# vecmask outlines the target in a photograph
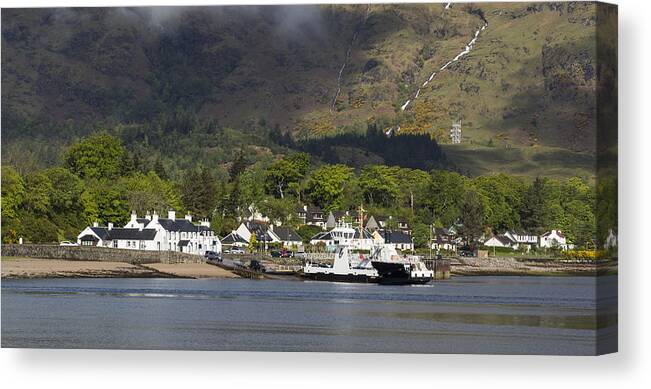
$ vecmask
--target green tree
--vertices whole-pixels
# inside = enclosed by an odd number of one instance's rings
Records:
[[[64,155],[64,160],[68,168],[76,174],[85,179],[112,179],[118,177],[124,172],[128,156],[120,140],[112,136],[100,134],[91,136],[81,140],[70,147]]]
[[[550,222],[548,203],[548,192],[546,186],[546,179],[537,177],[528,189],[524,192],[522,207],[520,213],[522,227],[529,231],[540,235],[549,226]]]
[[[396,174],[399,169],[394,168],[382,165],[365,166],[360,175],[358,181],[365,199],[370,205],[380,205],[388,207],[393,205],[399,194],[399,189],[398,182],[396,178]]]
[[[24,205],[26,209],[37,214],[44,215],[48,215],[51,210],[51,204],[50,195],[53,190],[52,182],[49,179],[42,171],[38,173],[34,173],[26,177],[26,183]]]
[[[483,232],[484,228],[485,208],[479,194],[472,189],[465,194],[461,212],[460,220],[462,224],[460,231],[461,235],[466,237],[473,243]]]
[[[430,226],[422,223],[416,223],[413,227],[413,236],[414,244],[416,248],[422,248],[429,247],[430,233]]]
[[[522,204],[525,188],[524,183],[518,178],[501,174],[496,175],[482,176],[473,179],[471,185],[484,199],[485,211],[485,224],[496,230],[501,231],[507,229],[512,229],[520,225],[520,211]]]
[[[2,216],[4,222],[5,218],[15,218],[17,215],[17,211],[22,204],[26,195],[25,188],[25,184],[19,173],[12,166],[2,166],[1,171],[1,194]]]
[[[249,240],[248,248],[251,253],[255,252],[258,246],[257,238],[255,234],[252,234]]]
[[[449,226],[458,220],[461,215],[461,209],[464,203],[466,188],[466,179],[458,173],[439,170],[435,170],[430,174],[432,176],[429,187],[429,196],[425,201],[425,205],[432,215],[433,219],[438,221],[445,226]]]
[[[345,202],[344,195],[354,176],[352,168],[339,164],[337,165],[325,165],[315,170],[310,177],[306,186],[306,193],[313,203],[328,211],[338,209],[342,209]]]
[[[148,211],[154,211],[163,212],[170,209],[181,209],[182,205],[180,195],[174,185],[168,181],[163,180],[152,171],[147,174],[139,173],[119,179],[116,185],[119,187],[130,209],[137,212],[139,214],[143,214]]]
[[[77,176],[67,169],[59,167],[46,169],[43,173],[48,178],[51,183],[51,187],[49,193],[50,200],[53,212],[61,214],[66,213],[75,213],[82,210],[81,196],[84,190],[84,182]]]
[[[213,212],[216,209],[218,197],[218,189],[217,182],[213,174],[207,168],[203,167],[198,170],[194,169],[187,172],[183,177],[180,189],[182,203],[188,211],[200,218],[212,218]]]
[[[284,198],[286,190],[291,184],[299,182],[304,178],[308,171],[310,165],[309,156],[304,153],[296,153],[274,161],[267,169],[266,180],[267,189],[269,193],[281,198]]]

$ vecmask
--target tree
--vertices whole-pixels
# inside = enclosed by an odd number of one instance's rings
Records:
[[[77,176],[67,169],[59,167],[44,170],[43,174],[50,180],[51,186],[49,194],[52,211],[59,214],[66,213],[74,213],[82,210],[81,197],[84,190],[84,182]]]
[[[306,192],[313,203],[328,211],[338,209],[342,209],[345,201],[344,194],[354,176],[352,168],[340,164],[338,165],[324,165],[313,172],[306,185]]]
[[[416,223],[413,227],[413,234],[414,246],[417,248],[429,247],[430,235],[430,226],[422,223]]]
[[[359,178],[359,184],[365,199],[370,205],[378,204],[386,207],[391,206],[399,195],[399,189],[396,174],[399,169],[381,165],[373,165],[363,169]]]
[[[512,229],[520,225],[520,215],[519,211],[522,207],[522,202],[525,189],[525,185],[520,179],[502,174],[496,174],[498,175],[482,176],[473,179],[471,185],[484,198],[485,212],[485,224],[496,230],[501,231],[507,229]]]
[[[255,252],[257,248],[258,244],[256,235],[257,234],[253,233],[250,238],[249,241],[248,248],[251,253]]]
[[[297,153],[274,161],[267,169],[266,180],[268,191],[269,193],[284,199],[286,189],[292,183],[296,183],[301,181],[307,173],[310,165],[309,156],[304,153]]]
[[[127,159],[127,154],[120,140],[112,136],[99,134],[91,136],[76,143],[69,148],[64,155],[64,160],[68,168],[77,175],[85,179],[110,179],[115,178],[123,173]]]
[[[130,209],[140,214],[154,210],[159,212],[163,212],[170,209],[181,209],[182,207],[180,196],[177,189],[169,182],[161,179],[155,172],[152,171],[147,174],[137,173],[131,176],[121,178],[116,184],[120,189],[124,196],[123,197],[127,202]]]
[[[230,177],[231,181],[235,180],[242,173],[243,173],[248,165],[248,162],[245,156],[244,151],[241,147],[228,172]]]
[[[26,209],[37,214],[44,215],[48,215],[51,209],[50,195],[53,190],[52,182],[49,179],[43,172],[38,173],[33,173],[26,178],[26,181],[24,205]]]
[[[520,212],[522,227],[531,232],[538,234],[543,233],[547,227],[549,218],[548,215],[547,200],[546,196],[545,179],[537,177],[524,194],[522,208]]]
[[[472,190],[466,192],[461,210],[461,215],[460,220],[462,224],[460,231],[461,235],[467,237],[472,242],[483,233],[484,226],[483,221],[484,223],[485,212],[484,205],[480,198],[480,195],[476,192]]]
[[[183,178],[180,190],[182,203],[188,211],[200,218],[212,218],[213,212],[217,206],[218,190],[216,179],[208,169],[202,167],[198,170],[194,169],[186,173]]]
[[[15,218],[17,215],[17,211],[22,204],[26,195],[24,182],[21,176],[13,167],[7,166],[2,166],[1,171],[1,197],[2,213],[3,223],[5,218]]]
[[[458,173],[439,170],[434,170],[431,174],[431,179],[428,192],[429,196],[425,199],[424,204],[431,213],[434,220],[437,220],[445,226],[449,226],[457,221],[461,214],[461,209],[464,203],[466,188],[466,179]]]

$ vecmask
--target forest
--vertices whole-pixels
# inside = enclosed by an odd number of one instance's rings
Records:
[[[3,162],[2,169],[2,243],[12,243],[22,237],[25,242],[44,243],[75,238],[81,229],[93,222],[125,224],[132,209],[141,215],[148,211],[163,213],[170,209],[191,213],[195,219],[206,218],[211,220],[213,229],[222,236],[236,228],[241,217],[253,206],[273,221],[297,227],[296,209],[303,204],[317,205],[325,210],[352,210],[363,204],[369,214],[390,215],[408,220],[413,228],[416,247],[424,247],[429,235],[428,225],[446,227],[459,224],[462,233],[472,239],[486,233],[515,229],[539,234],[553,228],[562,230],[573,244],[585,248],[593,248],[598,235],[596,217],[608,224],[611,210],[597,208],[597,195],[615,196],[616,183],[600,182],[596,185],[588,180],[576,177],[564,180],[541,177],[532,180],[503,174],[469,177],[443,169],[421,169],[384,164],[370,164],[357,168],[339,163],[328,163],[307,153],[285,149],[282,153],[259,156],[249,147],[232,148],[229,163],[191,163],[195,158],[177,158],[174,164],[160,157],[164,152],[145,158],[138,147],[125,148],[124,139],[104,131],[81,138],[62,150],[54,166],[24,170]],[[309,228],[298,228],[304,239],[308,239],[313,231]]]

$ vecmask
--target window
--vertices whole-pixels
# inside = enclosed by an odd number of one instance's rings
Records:
[[[113,247],[116,248],[118,247],[118,241],[116,240],[114,241],[113,242]]]

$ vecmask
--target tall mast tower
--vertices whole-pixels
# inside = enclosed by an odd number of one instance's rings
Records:
[[[451,143],[454,144],[460,144],[461,142],[461,123],[460,121],[456,121],[454,122],[453,123],[452,128],[450,131],[450,135]]]

